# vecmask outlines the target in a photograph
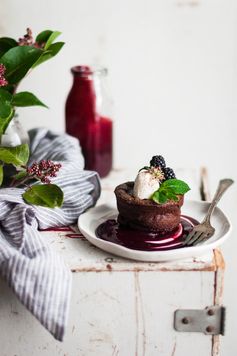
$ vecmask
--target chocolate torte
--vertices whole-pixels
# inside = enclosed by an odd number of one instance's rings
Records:
[[[147,166],[140,170],[134,182],[126,182],[117,186],[115,192],[117,203],[117,207],[119,212],[118,219],[119,223],[130,228],[153,232],[164,233],[170,232],[176,229],[180,223],[181,209],[184,199],[184,194],[190,189],[186,183],[177,179],[172,169],[166,166],[163,156],[153,156],[149,167]]]
[[[126,182],[116,187],[115,192],[117,202],[117,206],[119,213],[118,218],[118,222],[123,225],[133,228],[143,230],[165,233],[174,230],[180,222],[181,207],[183,204],[183,196],[179,194],[178,201],[168,201],[163,204],[158,204],[152,200],[148,199],[140,199],[133,196],[134,182]]]

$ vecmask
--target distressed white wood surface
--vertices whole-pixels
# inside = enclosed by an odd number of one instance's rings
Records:
[[[191,272],[163,272],[159,271],[143,272],[83,272],[74,274],[70,317],[66,337],[63,343],[56,342],[25,309],[3,283],[0,283],[1,293],[0,303],[1,349],[1,356],[56,355],[79,356],[105,356],[110,355],[137,356],[169,356],[173,355],[180,356],[207,356],[211,355],[212,337],[197,333],[177,333],[173,328],[173,319],[174,311],[178,308],[202,308],[213,303],[214,293],[214,272],[203,272],[199,271]],[[198,344],[198,348],[193,347]]]
[[[39,356],[43,355],[50,356],[58,355],[77,356],[105,356],[109,355],[134,356],[199,356],[219,355],[219,337],[208,336],[198,333],[178,333],[173,328],[173,319],[174,311],[178,308],[203,308],[214,303],[221,304],[224,265],[220,253],[216,252],[194,259],[162,263],[151,263],[131,261],[111,255],[93,246],[88,242],[72,226],[73,231],[45,231],[41,233],[52,247],[61,254],[73,272],[73,285],[71,307],[66,337],[64,342],[60,343],[54,340],[19,302],[4,282],[0,280],[0,332],[1,356],[25,356],[32,355]],[[111,174],[103,183],[103,192],[99,203],[110,202],[114,199],[113,190],[116,185],[129,179],[133,179],[132,173],[122,171]],[[189,182],[192,187],[190,198],[199,198],[199,176],[197,172],[184,170],[182,178]]]
[[[153,263],[128,260],[103,251],[92,245],[81,235],[77,238],[73,238],[67,237],[75,234],[70,231],[57,233],[48,231],[42,233],[46,240],[48,240],[52,247],[62,255],[66,262],[73,272],[95,271],[99,272],[108,270],[119,271],[153,271],[186,270],[199,269],[197,270],[214,269],[215,267],[215,262],[213,262],[213,253],[198,257],[194,259],[190,259],[167,262]],[[76,237],[77,231],[76,226],[73,227]]]

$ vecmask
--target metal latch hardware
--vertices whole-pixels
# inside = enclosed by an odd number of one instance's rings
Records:
[[[204,309],[199,310],[191,309],[180,309],[175,311],[174,318],[174,327],[176,331],[183,332],[201,332],[207,335],[216,335],[220,334],[224,335],[225,321],[225,307],[221,306],[209,306]]]

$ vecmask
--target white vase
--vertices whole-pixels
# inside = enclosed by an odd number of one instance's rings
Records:
[[[13,118],[8,127],[5,133],[1,137],[1,146],[6,147],[14,147],[25,143],[29,144],[29,136],[27,132],[26,132],[21,124],[17,118]]]

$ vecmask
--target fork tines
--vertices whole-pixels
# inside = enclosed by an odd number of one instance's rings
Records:
[[[195,226],[194,228],[187,236],[183,242],[183,245],[186,246],[194,246],[202,242],[204,242],[214,234],[214,230],[213,232],[205,232],[197,230],[195,230]]]

